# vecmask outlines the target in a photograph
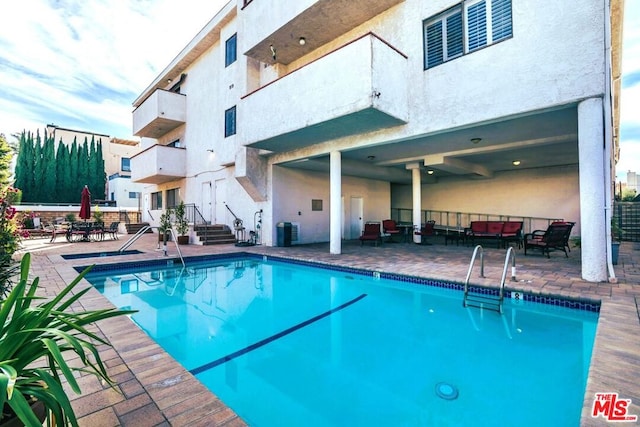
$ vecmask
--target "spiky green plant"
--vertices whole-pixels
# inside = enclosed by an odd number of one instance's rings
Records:
[[[74,376],[74,371],[89,373],[113,385],[95,345],[102,344],[111,344],[86,328],[98,321],[135,312],[113,308],[97,310],[72,311],[71,306],[78,302],[90,288],[83,289],[76,293],[72,292],[91,267],[86,269],[54,298],[50,300],[36,296],[39,280],[38,276],[29,284],[30,253],[22,258],[19,279],[5,299],[0,301],[0,400],[1,418],[12,411],[26,426],[42,425],[29,404],[36,400],[42,402],[47,409],[47,416],[55,419],[58,425],[78,426],[77,419],[62,385],[63,377],[75,393],[82,393]],[[63,356],[68,353],[74,353],[79,356],[82,366],[74,367],[68,364]]]

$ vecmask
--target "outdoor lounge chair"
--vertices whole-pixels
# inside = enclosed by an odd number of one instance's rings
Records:
[[[363,245],[364,241],[373,241],[375,246],[377,246],[378,242],[381,242],[381,226],[379,222],[368,222],[364,224],[364,229],[362,234],[359,238],[361,241],[361,245]]]
[[[426,237],[429,236],[433,236],[435,233],[434,227],[435,225],[435,221],[433,220],[428,220],[420,230],[416,230],[413,234],[421,236],[421,244],[426,245],[431,245],[431,243],[428,243]]]
[[[546,253],[548,259],[550,251],[555,250],[560,250],[564,252],[566,257],[569,257],[567,252],[568,240],[574,223],[566,223],[554,223],[550,224],[546,231],[540,230],[536,230],[533,232],[526,235],[525,234],[524,245],[525,256],[529,248],[536,248],[541,250],[543,255]]]
[[[382,223],[383,233],[390,238],[387,240],[391,241],[393,237],[393,236],[397,235],[398,236],[402,236],[403,232],[404,231],[399,228],[398,228],[395,221],[391,219],[386,219],[385,221],[384,219]]]
[[[117,240],[119,239],[118,234],[118,229],[120,222],[112,222],[107,230],[105,230],[105,233],[109,233],[108,234],[112,240]]]

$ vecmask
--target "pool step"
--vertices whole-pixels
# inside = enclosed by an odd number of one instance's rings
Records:
[[[144,227],[149,225],[149,223],[145,222],[143,223],[126,223],[125,225],[127,233],[128,234],[135,234],[141,229]],[[150,233],[154,232],[150,229],[146,231],[146,233]]]
[[[476,294],[471,291],[467,293],[464,302],[465,306],[487,309],[502,312],[501,308],[502,302],[498,295]]]
[[[228,244],[234,244],[237,242],[234,234],[233,234],[228,226],[224,225],[212,224],[214,225],[198,225],[193,228],[199,240],[200,244],[205,245]]]

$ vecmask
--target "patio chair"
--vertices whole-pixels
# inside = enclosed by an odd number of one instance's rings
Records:
[[[376,247],[379,241],[381,244],[381,226],[379,222],[368,222],[364,224],[364,229],[362,234],[359,238],[361,241],[361,247],[364,243],[364,241],[373,241]]]
[[[105,230],[105,234],[106,232],[112,240],[118,240],[119,238],[118,233],[118,229],[120,222],[112,222],[109,227],[109,228]]]
[[[403,232],[400,228],[398,228],[395,221],[391,219],[385,219],[387,220],[383,220],[382,224],[383,232],[387,237],[388,235],[388,241],[392,241],[394,235],[395,236],[402,236]]]
[[[543,255],[546,253],[548,259],[550,257],[550,251],[556,250],[560,250],[564,252],[566,257],[568,258],[568,254],[566,248],[568,245],[568,240],[574,223],[553,223],[545,230],[536,230],[526,235],[524,239],[524,251],[526,256],[528,248],[536,248],[541,250]]]
[[[426,237],[429,236],[433,236],[435,233],[434,227],[435,225],[435,221],[433,220],[428,220],[420,230],[416,230],[413,235],[417,235],[421,236],[421,243],[419,244],[426,245],[431,245],[431,243],[428,243]]]
[[[568,230],[567,231],[565,238],[565,246],[570,253],[570,249],[569,240],[572,228],[575,224],[575,222],[563,221],[556,221],[551,223],[554,225],[565,224],[570,226]]]

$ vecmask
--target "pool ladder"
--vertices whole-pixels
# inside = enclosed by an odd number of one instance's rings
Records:
[[[482,246],[479,245],[475,247],[470,263],[464,286],[464,290],[463,307],[478,307],[476,308],[495,310],[501,314],[503,313],[504,291],[506,280],[507,271],[509,266],[509,261],[511,258],[511,280],[516,282],[516,273],[515,254],[512,247],[509,247],[506,254],[498,295],[486,294],[470,290],[469,283],[471,275],[478,253],[480,254],[480,277],[485,278],[484,273],[484,259]]]
[[[147,225],[142,228],[122,245],[118,250],[118,251],[122,253],[131,246],[141,237],[149,230],[156,228],[157,229],[158,227]],[[177,235],[173,229],[169,229],[172,239],[175,244],[178,255],[184,269],[186,266],[180,249],[178,245],[177,239]],[[167,257],[166,243],[164,241],[164,253]]]

